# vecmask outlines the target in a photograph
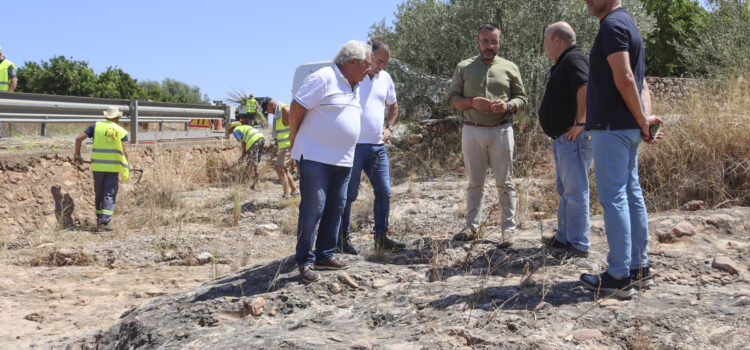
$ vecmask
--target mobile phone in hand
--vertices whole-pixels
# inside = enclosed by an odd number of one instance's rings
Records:
[[[650,139],[654,139],[661,125],[662,124],[656,123],[649,126],[649,133]]]

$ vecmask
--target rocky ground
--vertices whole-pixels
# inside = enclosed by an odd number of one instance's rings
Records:
[[[466,181],[461,176],[444,176],[436,179],[408,181],[393,187],[391,224],[393,237],[407,244],[407,251],[395,254],[376,254],[372,246],[371,191],[364,188],[353,210],[354,242],[363,254],[344,257],[352,266],[344,272],[322,272],[321,281],[307,285],[299,279],[292,260],[297,199],[281,201],[279,187],[267,176],[257,191],[241,190],[236,205],[239,211],[238,225],[232,226],[233,188],[205,186],[182,189],[174,200],[178,209],[156,215],[137,187],[123,189],[121,204],[148,210],[126,209],[114,232],[99,234],[84,230],[57,230],[0,235],[0,348],[189,348],[330,349],[594,348],[747,348],[750,331],[750,208],[739,207],[715,210],[680,210],[650,214],[650,258],[657,285],[628,300],[616,300],[584,290],[577,281],[580,273],[601,271],[606,265],[606,243],[601,216],[592,218],[592,256],[586,259],[557,260],[538,242],[542,233],[550,234],[556,225],[549,212],[539,221],[530,220],[520,223],[517,242],[508,250],[497,249],[496,193],[490,184],[486,185],[485,238],[473,243],[451,241],[451,236],[462,227]],[[540,196],[547,180],[518,179],[519,188],[538,188],[523,191],[518,205],[533,202],[523,196]]]

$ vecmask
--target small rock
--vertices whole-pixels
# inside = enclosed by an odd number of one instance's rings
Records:
[[[677,237],[691,236],[695,235],[695,229],[693,225],[686,221],[681,221],[672,228],[671,231],[672,234]]]
[[[415,145],[422,142],[422,141],[424,137],[422,134],[413,134],[409,136],[408,135],[407,142],[410,145]]]
[[[580,329],[573,331],[573,333],[572,334],[574,338],[580,342],[590,339],[594,339],[598,338],[602,336],[602,334],[599,330],[593,329]]]
[[[375,289],[379,289],[384,287],[388,285],[388,283],[386,280],[382,279],[377,279],[372,282],[372,287]]]
[[[270,223],[271,224],[266,224],[260,225],[256,228],[254,233],[257,235],[270,235],[278,233],[279,228],[276,224]]]
[[[330,284],[329,285],[329,289],[333,294],[337,294],[341,292],[341,287],[338,283],[334,282]]]
[[[694,211],[701,210],[705,209],[705,205],[704,201],[700,200],[693,200],[686,203],[682,206],[682,209],[686,211]]]
[[[347,273],[343,272],[342,272],[338,275],[338,279],[343,283],[353,288],[359,288],[359,286]]]
[[[275,309],[273,309],[269,311],[268,314],[270,316],[275,316],[277,314],[277,310]]]
[[[248,313],[256,317],[260,316],[264,311],[265,301],[266,300],[262,297],[255,297],[249,304],[245,304],[245,308],[247,312]]]
[[[545,218],[546,214],[546,212],[540,211],[536,211],[538,212],[533,212],[533,214],[532,215],[535,220],[541,220]]]
[[[750,298],[744,296],[742,297],[741,297],[730,305],[737,307],[742,307],[750,305]]]
[[[550,306],[550,304],[546,302],[542,301],[541,300],[534,308],[534,310],[537,311],[542,309],[548,306]]]
[[[205,252],[203,252],[196,256],[196,260],[197,260],[199,264],[203,265],[204,264],[210,263],[213,259],[213,255],[211,253]]]
[[[32,313],[25,316],[23,318],[29,321],[41,323],[43,322],[44,317],[38,313]]]
[[[714,258],[712,263],[712,267],[718,269],[722,270],[731,274],[737,274],[739,273],[733,261],[727,257],[722,255],[719,255]]]
[[[371,350],[373,349],[373,345],[369,341],[363,340],[358,340],[350,344],[349,349],[352,350]]]
[[[338,342],[342,342],[343,340],[340,338],[333,336],[329,338],[330,340]]]
[[[661,243],[672,243],[676,241],[676,237],[670,233],[668,232],[658,232],[657,235],[657,240]]]
[[[609,298],[604,300],[600,303],[599,304],[600,307],[609,307],[611,306],[616,307],[620,305],[621,303],[621,301],[614,299]]]

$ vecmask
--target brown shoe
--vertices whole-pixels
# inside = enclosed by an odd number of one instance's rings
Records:
[[[334,258],[326,261],[315,261],[314,266],[316,270],[339,270],[348,269],[349,265],[345,262],[339,259]]]
[[[300,266],[298,268],[300,276],[304,282],[314,282],[318,281],[320,277],[319,274],[312,270],[310,266]]]
[[[479,238],[483,238],[483,235],[472,229],[467,227],[463,229],[458,233],[453,236],[453,240],[460,241],[471,241],[475,240]]]

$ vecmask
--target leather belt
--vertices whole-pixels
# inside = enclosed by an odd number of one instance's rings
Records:
[[[478,127],[496,127],[502,125],[503,125],[506,123],[508,123],[508,121],[505,121],[495,125],[491,125],[476,123],[469,121],[464,121],[465,126],[466,125]]]

